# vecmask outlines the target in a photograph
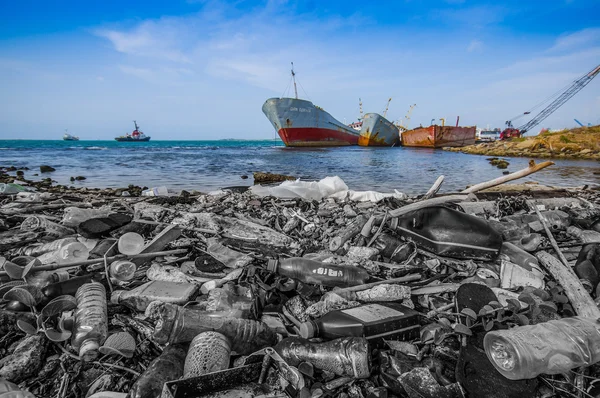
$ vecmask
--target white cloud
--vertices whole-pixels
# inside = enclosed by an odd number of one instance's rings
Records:
[[[551,52],[557,52],[578,49],[583,46],[600,43],[600,28],[588,28],[573,33],[562,35],[556,40],[554,46],[547,51]]]
[[[146,80],[153,81],[155,77],[155,73],[151,70],[146,68],[140,68],[129,66],[123,65],[119,65],[119,69],[124,73],[142,79]]]
[[[484,46],[482,41],[478,40],[475,39],[470,42],[468,47],[467,48],[467,52],[477,52],[483,50],[483,48]]]

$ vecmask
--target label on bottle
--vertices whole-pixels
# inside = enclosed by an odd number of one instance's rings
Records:
[[[343,272],[342,270],[338,270],[325,267],[320,267],[315,269],[314,270],[313,268],[312,273],[325,276],[336,277],[343,277]]]
[[[377,321],[388,318],[396,317],[405,315],[403,313],[394,309],[377,304],[372,304],[368,305],[344,310],[340,311],[354,317],[359,320],[365,322],[372,322]]]

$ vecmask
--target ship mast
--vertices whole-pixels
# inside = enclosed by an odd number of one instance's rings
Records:
[[[361,98],[359,98],[359,110],[360,116],[359,120],[362,120],[363,116],[363,111]]]
[[[134,124],[136,132],[138,130],[138,126],[135,120],[134,119]]]
[[[383,117],[386,117],[387,112],[389,107],[389,103],[390,103],[392,99],[391,96],[388,100],[386,107],[383,113]]]
[[[291,62],[292,67],[291,72],[294,84],[295,96],[296,99],[298,99],[297,89],[295,77],[295,73],[293,67],[293,62]]]

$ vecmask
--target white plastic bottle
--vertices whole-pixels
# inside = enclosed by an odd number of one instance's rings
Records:
[[[83,284],[76,292],[77,309],[75,313],[75,323],[72,338],[72,347],[77,350],[82,360],[87,361],[92,361],[97,357],[99,348],[104,342],[108,335],[107,301],[106,296],[106,291],[103,285],[97,282]]]
[[[105,217],[111,212],[109,208],[105,207],[96,209],[90,208],[68,207],[64,209],[62,224],[70,227],[76,227],[83,222],[93,218],[98,218]]]
[[[484,336],[484,348],[488,357],[496,369],[508,379],[515,380],[534,378],[540,374],[559,374],[581,366],[588,366],[600,361],[600,323],[595,319],[580,317],[570,317],[533,325],[521,326],[506,330],[491,331]]]
[[[38,257],[37,258],[44,264],[56,263],[61,264],[68,264],[77,262],[87,260],[89,256],[89,250],[83,243],[75,241],[67,244],[54,251],[46,253]]]

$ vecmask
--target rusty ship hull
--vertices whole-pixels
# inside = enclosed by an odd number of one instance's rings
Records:
[[[384,117],[376,113],[366,113],[362,119],[362,126],[360,132],[360,136],[358,140],[358,145],[363,146],[394,146],[399,144],[399,129],[392,123]]]
[[[433,125],[428,127],[418,128],[402,132],[401,137],[402,146],[413,147],[426,147],[431,148],[454,147],[460,147],[475,144],[476,136],[476,126],[466,127],[461,127]]]
[[[286,146],[293,147],[318,147],[358,145],[359,131],[343,124],[321,108],[316,106],[311,101],[293,98],[270,98],[263,105],[262,110],[269,120]]]

